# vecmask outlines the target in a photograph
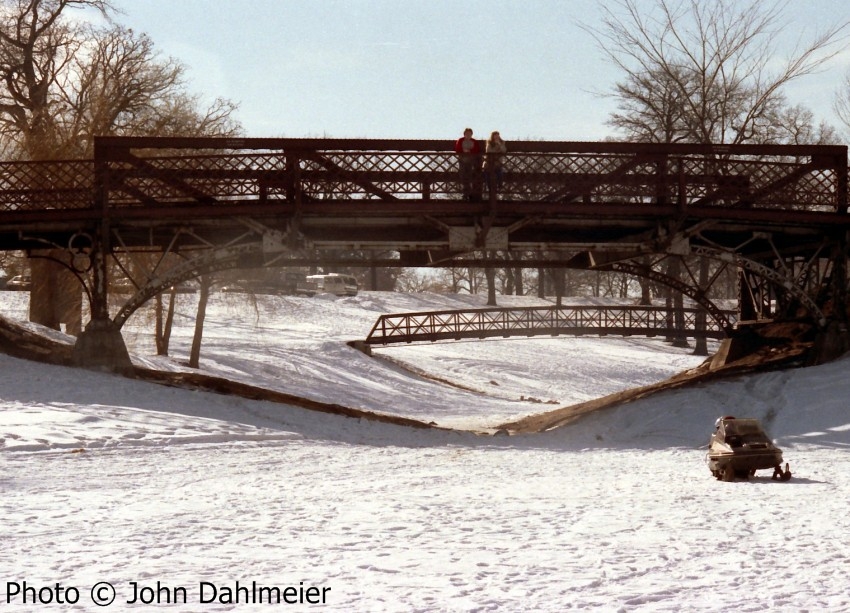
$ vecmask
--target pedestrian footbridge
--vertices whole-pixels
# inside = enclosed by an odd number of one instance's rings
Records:
[[[570,335],[574,336],[589,335],[646,336],[651,337],[662,336],[672,338],[725,338],[737,319],[734,311],[722,311],[707,318],[705,310],[694,308],[675,309],[662,306],[604,306],[571,305],[567,306],[551,306],[432,311],[380,315],[363,343],[370,346],[448,340]]]

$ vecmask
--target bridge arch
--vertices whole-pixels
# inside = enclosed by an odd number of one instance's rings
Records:
[[[733,263],[743,269],[753,273],[779,288],[806,308],[815,322],[821,327],[826,326],[826,317],[822,310],[806,291],[793,279],[774,268],[771,268],[740,254],[702,245],[692,246],[694,255],[719,260],[723,262]]]
[[[671,276],[660,272],[648,266],[629,261],[611,263],[610,267],[612,271],[628,273],[634,276],[646,278],[652,281],[671,288],[690,298],[707,312],[717,324],[728,336],[734,325],[725,312],[706,296],[704,291]]]
[[[264,243],[259,241],[232,246],[208,249],[178,265],[171,268],[161,276],[156,276],[138,290],[121,308],[112,319],[113,323],[119,328],[123,326],[133,313],[153,297],[175,285],[208,273],[244,267],[243,260],[259,257],[264,253]]]
[[[188,259],[183,263],[170,269],[163,275],[155,276],[128,300],[113,318],[113,322],[120,328],[135,311],[153,297],[175,285],[203,274],[224,270],[243,268],[248,260],[257,261],[269,253],[269,240],[258,240],[250,243],[208,249]],[[595,268],[629,274],[633,276],[645,278],[679,292],[704,309],[722,330],[729,334],[735,325],[726,311],[708,297],[706,290],[659,271],[648,265],[630,259],[606,264]],[[820,325],[824,325],[826,319],[822,310],[805,290],[781,272],[738,254],[702,245],[691,246],[691,254],[712,259],[747,270],[773,284],[803,305]],[[664,257],[682,257],[667,251]],[[73,267],[69,268],[82,279]],[[522,261],[513,261],[514,266]]]

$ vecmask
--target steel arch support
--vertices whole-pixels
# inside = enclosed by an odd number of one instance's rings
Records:
[[[691,254],[734,264],[767,280],[782,289],[802,304],[812,315],[820,327],[826,326],[826,317],[821,309],[809,295],[794,280],[789,278],[780,271],[751,260],[739,254],[701,245],[691,245]]]
[[[222,248],[207,250],[199,256],[187,260],[183,263],[169,269],[166,274],[153,280],[147,284],[128,300],[112,320],[118,328],[122,327],[133,313],[151,298],[178,283],[208,273],[235,268],[239,260],[247,256],[256,256],[265,252],[264,242],[253,242]]]
[[[657,283],[670,287],[691,299],[705,309],[718,325],[722,329],[729,335],[734,325],[718,306],[706,297],[705,292],[680,280],[655,270],[650,266],[638,264],[631,261],[614,262],[604,268],[646,278]]]

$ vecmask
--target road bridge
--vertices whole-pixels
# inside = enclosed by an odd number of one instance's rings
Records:
[[[718,146],[621,143],[509,142],[501,185],[489,192],[483,169],[464,190],[451,141],[413,140],[150,138],[97,137],[94,160],[0,163],[0,249],[52,255],[77,274],[92,305],[91,338],[116,335],[132,312],[161,290],[193,276],[228,268],[315,263],[363,266],[506,266],[503,253],[512,253],[511,266],[542,267],[570,266],[640,275],[681,292],[710,312],[722,272],[733,268],[740,277],[740,310],[742,320],[807,316],[824,328],[845,326],[847,317],[847,148],[842,146]],[[113,263],[131,279],[137,290],[117,311],[110,314],[106,295]],[[339,255],[357,251],[357,259]]]

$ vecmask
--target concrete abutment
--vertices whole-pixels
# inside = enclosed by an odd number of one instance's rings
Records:
[[[86,327],[78,337],[72,353],[72,365],[94,370],[126,374],[132,373],[133,368],[128,351],[119,327],[111,320],[93,319]]]

